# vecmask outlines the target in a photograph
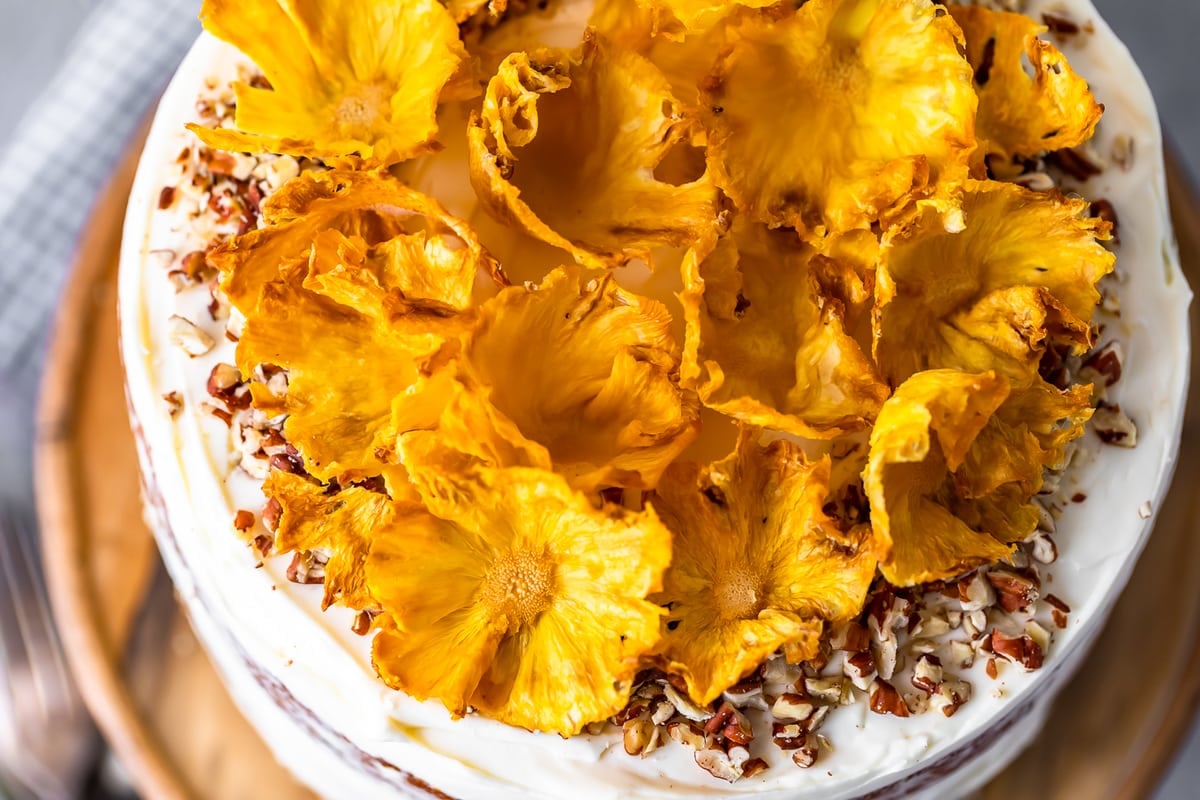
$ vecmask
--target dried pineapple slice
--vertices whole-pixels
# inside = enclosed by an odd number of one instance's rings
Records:
[[[596,0],[589,25],[615,44],[638,52],[658,67],[670,84],[672,92],[686,108],[698,110],[700,103],[700,86],[705,83],[719,56],[730,44],[730,33],[741,16],[740,9],[747,9],[752,4],[724,3],[714,21],[700,29],[687,28],[667,11],[641,4],[636,0]],[[703,151],[700,151],[699,165],[694,174],[703,172]]]
[[[1083,435],[1085,425],[1092,415],[1091,388],[1086,385],[1077,385],[1061,391],[1038,377],[1027,385],[1016,387],[981,432],[955,476],[958,494],[968,498],[984,498],[1006,484],[1015,484],[1023,494],[1007,504],[1014,507],[1025,503],[1042,488],[1044,469],[1065,467],[1067,444]],[[1032,531],[1028,528],[1018,539],[1024,538]]]
[[[716,192],[707,172],[676,185],[657,179],[655,169],[676,147],[689,145],[694,123],[676,100],[665,77],[643,57],[590,36],[578,51],[547,50],[509,55],[489,84],[481,115],[473,115],[468,134],[472,181],[482,202],[494,216],[570,253],[581,264],[598,267],[619,266],[635,258],[649,261],[651,248],[662,245],[683,246],[715,235],[717,221]]]
[[[943,231],[929,213],[916,226],[885,237],[878,276],[874,356],[884,377],[894,386],[921,370],[952,367],[974,372],[995,370],[1018,382],[1028,382],[1037,370],[1043,352],[1051,342],[1069,345],[1079,354],[1091,345],[1090,323],[1099,298],[1095,283],[1113,268],[1114,256],[1100,243],[1109,238],[1110,224],[1087,216],[1087,202],[1038,193],[1007,183],[968,181],[963,203],[967,227],[957,234]]]
[[[575,266],[556,269],[537,288],[510,287],[479,308],[476,320],[457,353],[442,353],[424,370],[430,375],[394,406],[395,429],[410,432],[401,437],[401,448],[418,484],[424,463],[417,453],[435,454],[431,464],[436,473],[455,451],[470,461],[500,466],[553,467],[581,489],[613,486],[652,488],[665,468],[695,437],[698,430],[698,403],[678,386],[679,350],[670,330],[670,314],[662,304],[622,290],[608,271],[591,271]],[[431,423],[426,396],[433,397],[436,420]],[[437,372],[440,362],[443,371],[453,371],[453,379]]]
[[[683,677],[693,701],[706,705],[782,646],[796,663],[813,657],[824,622],[853,619],[861,610],[877,564],[869,527],[861,524],[844,531],[822,510],[830,490],[830,460],[807,462],[798,446],[782,439],[760,446],[757,430],[743,429],[735,453],[709,466],[683,462],[672,465],[649,502],[675,537],[673,560],[664,577],[664,589],[657,599],[669,608],[668,627],[659,651],[670,671]]]
[[[863,316],[869,308],[870,291],[860,267],[873,263],[874,248],[867,238],[839,246],[834,259],[800,243],[793,233],[739,225],[705,258],[692,249],[683,260],[684,290],[681,296],[687,324],[683,372],[686,385],[695,387],[705,405],[747,423],[782,430],[799,436],[826,438],[865,427],[874,417],[888,392],[862,347],[846,329],[847,316]]]
[[[376,539],[366,562],[367,587],[386,611],[373,646],[373,662],[386,683],[419,699],[436,698],[459,716],[472,706],[482,715],[513,725],[568,736],[619,711],[626,703],[641,659],[658,642],[662,610],[644,598],[661,588],[661,576],[671,557],[671,535],[651,510],[636,513],[612,506],[597,509],[555,473],[517,467],[503,470],[485,469],[457,482],[454,501],[440,511],[444,520],[415,509],[400,516],[387,535]]]
[[[981,7],[950,6],[950,12],[965,34],[967,57],[972,67],[979,103],[976,125],[979,142],[978,160],[992,154],[1007,159],[1015,155],[1032,156],[1044,151],[1073,147],[1090,139],[1104,109],[1089,91],[1086,81],[1072,70],[1063,54],[1052,44],[1037,37],[1048,29],[1022,14],[994,11]],[[1022,62],[1026,58],[1034,75],[1027,74]]]
[[[394,521],[395,512],[392,499],[388,495],[353,486],[342,488],[322,486],[302,476],[274,469],[264,483],[263,492],[280,503],[281,511],[275,533],[275,548],[281,553],[318,550],[328,553],[325,569],[323,608],[336,604],[356,609],[370,608],[375,605],[365,584],[364,564],[373,538],[381,535]]]
[[[367,245],[377,249],[380,265],[376,271],[383,287],[398,290],[415,299],[437,300],[459,308],[474,294],[476,274],[481,270],[502,286],[506,281],[496,262],[484,251],[470,225],[448,214],[434,199],[408,188],[385,173],[335,170],[304,173],[283,186],[263,204],[264,227],[235,237],[217,246],[208,256],[209,262],[222,273],[222,288],[236,308],[251,316],[263,285],[278,278],[280,265],[296,258],[307,256],[319,231],[334,230],[351,237],[360,237]]]
[[[952,474],[962,466],[969,450],[991,417],[1011,393],[1008,380],[993,373],[972,374],[950,370],[934,370],[916,374],[900,385],[883,407],[871,435],[869,461],[862,480],[871,508],[871,522],[881,560],[880,570],[891,584],[902,587],[951,578],[976,567],[1007,556],[1012,549],[993,536],[991,531],[974,531],[949,505],[968,505],[955,494]]]
[[[277,268],[278,278],[263,285],[256,305],[248,317],[236,353],[241,373],[250,375],[261,363],[288,369],[288,387],[284,396],[275,396],[265,383],[250,384],[255,406],[270,414],[288,414],[283,430],[287,439],[299,449],[308,472],[321,479],[347,482],[377,475],[387,462],[377,451],[395,439],[390,425],[392,401],[418,379],[418,363],[465,329],[465,321],[442,303],[407,300],[399,291],[381,286],[375,273],[364,265],[342,262],[336,249],[344,237],[332,230],[319,235],[311,256]]]
[[[639,5],[653,14],[656,18],[656,27],[666,28],[677,22],[686,32],[704,32],[709,31],[739,7],[754,9],[764,8],[778,4],[778,0],[638,0]]]
[[[437,126],[435,116],[439,97],[466,55],[453,16],[438,0],[409,0],[403,4],[376,0],[205,0],[200,17],[207,30],[241,50],[261,68],[270,87],[236,84],[236,129],[187,126],[207,145],[224,150],[280,153],[376,166],[397,163],[429,150],[436,145]]]
[[[975,145],[973,127],[976,105],[970,67],[960,54],[961,34],[945,10],[925,0],[810,0],[786,20],[750,19],[736,29],[734,46],[723,56],[705,89],[705,104],[709,109],[709,164],[718,182],[740,208],[773,226],[790,226],[811,237],[868,228],[876,221],[890,222],[911,202],[946,213],[948,227],[957,227],[955,186],[966,174],[968,158]]]

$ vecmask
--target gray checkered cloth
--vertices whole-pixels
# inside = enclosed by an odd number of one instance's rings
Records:
[[[14,133],[7,151],[0,155],[0,381],[21,392],[33,392],[40,369],[48,326],[82,230],[96,198],[133,135],[200,30],[196,18],[200,0],[105,0],[90,14],[59,73]]]

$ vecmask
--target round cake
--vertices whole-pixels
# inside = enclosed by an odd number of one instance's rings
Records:
[[[1103,628],[1146,540],[1175,463],[1188,378],[1188,290],[1170,232],[1158,115],[1138,67],[1087,0],[1033,0],[944,7],[924,0],[811,0],[805,3],[566,0],[535,5],[461,2],[206,3],[203,33],[173,78],[154,119],[128,207],[120,266],[121,349],[149,519],[185,611],[237,703],[283,765],[324,797],[648,798],[735,795],[775,798],[956,797],[977,789],[1022,752]]]

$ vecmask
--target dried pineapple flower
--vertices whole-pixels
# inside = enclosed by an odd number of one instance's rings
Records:
[[[1043,353],[1050,343],[1068,345],[1079,355],[1091,345],[1090,323],[1099,298],[1095,283],[1113,268],[1114,256],[1100,242],[1109,238],[1110,224],[1087,216],[1087,202],[1038,193],[1007,183],[968,181],[963,203],[966,227],[959,233],[947,233],[928,215],[917,225],[885,237],[878,277],[874,354],[883,376],[895,386],[917,371],[950,367],[976,372],[995,370],[1015,381],[1027,382],[1036,372]]]
[[[1079,387],[1063,393],[1038,379],[1028,386],[1013,388],[1008,379],[993,372],[975,374],[945,369],[917,373],[906,380],[884,405],[871,436],[869,459],[863,478],[871,510],[871,522],[881,555],[880,570],[891,584],[903,587],[952,578],[980,565],[1008,556],[1011,544],[1032,535],[1039,517],[1029,499],[1040,487],[1044,467],[1063,465],[1066,443],[1082,434],[1084,423],[1090,415],[1088,387]]]
[[[955,497],[952,472],[961,466],[972,443],[1011,391],[1007,380],[993,373],[972,374],[949,370],[935,370],[916,374],[903,383],[884,405],[871,436],[869,460],[864,475],[864,487],[870,503],[872,527],[881,556],[880,569],[887,580],[895,586],[907,586],[954,577],[970,569],[1007,556],[1011,549],[986,532],[973,530],[946,506]]]
[[[846,317],[865,313],[870,306],[869,276],[875,250],[868,237],[835,251],[836,260],[800,243],[793,232],[773,232],[756,225],[739,226],[722,239],[710,255],[701,259],[694,248],[683,260],[684,290],[681,296],[687,324],[683,373],[687,385],[694,385],[705,405],[747,423],[781,430],[800,436],[822,439],[865,427],[874,417],[888,392],[862,347],[847,331]]]
[[[484,469],[459,481],[452,500],[435,509],[440,519],[414,506],[398,512],[397,524],[375,540],[366,563],[367,586],[385,611],[373,649],[374,666],[387,684],[418,699],[437,698],[458,716],[472,707],[482,715],[512,725],[569,736],[625,707],[641,659],[658,641],[662,609],[644,599],[661,588],[661,576],[670,559],[671,535],[651,510],[635,513],[612,505],[598,510],[556,474],[534,469],[516,468],[500,470]]]
[[[782,646],[790,659],[797,662],[814,657],[824,622],[849,620],[860,613],[877,564],[868,525],[844,530],[822,510],[830,491],[830,459],[808,463],[797,444],[782,439],[760,446],[757,431],[744,428],[734,454],[709,466],[681,462],[671,466],[649,502],[675,536],[674,559],[664,578],[664,590],[657,599],[669,608],[667,628],[660,650],[670,671],[683,677],[693,700],[706,705]]]
[[[869,228],[878,219],[887,224],[912,202],[947,213],[947,226],[956,226],[954,187],[965,175],[968,158],[975,145],[973,127],[976,104],[970,68],[960,54],[961,34],[945,10],[925,0],[810,0],[786,20],[750,19],[736,29],[734,46],[722,57],[705,88],[705,105],[709,110],[709,163],[718,182],[740,208],[773,226],[791,226],[807,236]]]
[[[707,173],[685,176],[678,185],[656,177],[656,169],[677,147],[689,147],[696,126],[675,98],[665,77],[644,57],[589,36],[578,51],[544,50],[510,55],[490,82],[481,114],[473,115],[468,133],[472,181],[479,198],[494,216],[568,252],[581,264],[600,267],[621,265],[636,257],[649,261],[651,249],[660,245],[683,246],[716,234],[716,191]]]
[[[1083,435],[1086,423],[1093,414],[1089,385],[1077,385],[1061,391],[1038,377],[1027,385],[1016,386],[979,435],[955,477],[958,493],[967,498],[984,498],[1006,484],[1016,484],[1021,495],[1008,502],[1010,509],[1023,504],[1041,489],[1045,468],[1059,469],[1065,466],[1067,444]],[[1031,533],[1031,529],[1009,531],[1006,540],[1021,540]],[[1026,519],[1035,512],[1031,507],[1021,514]]]
[[[299,475],[273,469],[263,486],[264,494],[278,501],[282,510],[275,533],[275,549],[281,553],[318,550],[329,554],[325,569],[323,609],[335,604],[357,609],[372,607],[374,603],[366,587],[364,567],[371,541],[393,524],[395,513],[392,500],[388,495],[353,486],[342,488],[323,486]]]
[[[205,143],[215,148],[243,152],[272,152],[369,165],[392,165],[435,147],[437,101],[465,55],[453,16],[436,0],[407,0],[403,4],[384,0],[205,0],[200,17],[207,30],[241,50],[264,72],[269,88],[236,83],[236,129],[187,126]]]
[[[884,553],[880,569],[891,583],[902,586],[950,578],[979,565],[1004,557],[1012,543],[1023,541],[1035,531],[1040,516],[1031,498],[1041,489],[1044,469],[1065,467],[1067,443],[1081,436],[1092,413],[1090,387],[1078,385],[1062,392],[1039,378],[1015,387],[1006,379],[991,372],[974,375],[953,370],[933,370],[911,376],[884,406],[872,436],[868,466],[864,478],[875,534]]]
[[[638,0],[639,5],[652,12],[657,19],[656,26],[662,28],[669,28],[676,20],[687,32],[704,32],[710,30],[724,19],[733,11],[740,7],[758,9],[774,5],[778,0]]]
[[[535,466],[559,470],[576,487],[588,489],[612,485],[639,488],[652,488],[664,468],[695,438],[698,428],[698,403],[678,386],[679,353],[665,305],[621,289],[611,273],[572,266],[556,269],[537,287],[510,287],[481,306],[459,353],[439,354],[425,370],[430,375],[395,406],[395,428],[400,431],[408,465],[415,477],[424,465],[417,452],[442,453],[431,462],[435,472],[453,452],[493,466]],[[438,373],[438,362],[451,359],[442,369],[454,376]],[[437,415],[434,424],[427,422],[430,408]]]
[[[951,6],[949,10],[965,34],[967,57],[973,70],[979,104],[976,125],[979,142],[978,160],[992,154],[1007,159],[1015,155],[1032,156],[1044,151],[1076,146],[1090,139],[1103,111],[1090,92],[1086,81],[1072,70],[1063,54],[1052,44],[1037,37],[1048,29],[1022,14],[993,11],[982,7]],[[1032,66],[1032,76],[1026,73],[1025,60]]]
[[[672,92],[685,108],[699,110],[700,85],[705,82],[719,55],[730,43],[730,32],[740,15],[738,11],[753,4],[722,3],[714,22],[705,24],[701,29],[686,28],[667,11],[639,4],[638,0],[596,0],[588,25],[615,44],[632,50],[644,56],[656,66],[668,80]],[[704,172],[704,151],[696,147],[699,158],[693,174]]]
[[[331,230],[360,239],[374,250],[372,268],[383,288],[397,290],[414,299],[435,300],[460,308],[476,293],[476,273],[487,272],[495,283],[506,283],[498,265],[485,253],[469,224],[448,214],[436,200],[407,187],[385,173],[335,170],[304,173],[286,184],[263,204],[264,227],[229,239],[209,252],[208,261],[222,273],[222,287],[235,307],[251,316],[264,284],[278,278],[280,264],[308,255],[319,232]]]
[[[370,267],[343,258],[345,237],[330,229],[318,235],[309,258],[295,260],[277,268],[278,278],[263,285],[256,305],[248,315],[237,349],[238,366],[247,376],[263,363],[288,370],[288,390],[282,397],[274,395],[265,383],[250,384],[255,406],[271,415],[288,414],[283,433],[301,453],[306,470],[322,480],[351,481],[378,475],[386,462],[378,450],[394,441],[395,433],[390,425],[392,400],[417,380],[419,362],[442,346],[445,341],[460,334],[466,324],[450,307],[436,301],[409,301],[399,290],[385,288]]]

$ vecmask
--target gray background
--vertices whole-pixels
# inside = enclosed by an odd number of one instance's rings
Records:
[[[1200,175],[1200,90],[1194,65],[1200,46],[1200,0],[1093,0],[1131,49],[1153,87],[1168,134],[1182,151],[1193,175]],[[0,150],[23,114],[51,78],[94,0],[0,0]],[[1156,796],[1156,800],[1182,800],[1200,797],[1200,726],[1180,752],[1177,762]]]

